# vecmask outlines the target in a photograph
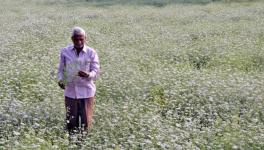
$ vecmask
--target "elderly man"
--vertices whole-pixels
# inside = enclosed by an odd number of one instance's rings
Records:
[[[58,85],[64,90],[66,113],[67,129],[71,134],[74,129],[79,129],[79,124],[81,121],[81,128],[85,130],[90,129],[92,125],[93,108],[94,100],[96,89],[94,82],[99,74],[99,68],[100,68],[98,55],[95,50],[89,47],[85,44],[86,38],[85,32],[82,28],[78,27],[74,27],[72,31],[72,35],[71,37],[73,44],[70,45],[62,49],[60,55],[60,61],[58,69]]]

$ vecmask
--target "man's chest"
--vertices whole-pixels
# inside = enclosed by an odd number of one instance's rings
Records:
[[[77,53],[73,52],[70,53],[68,53],[65,55],[65,59],[66,67],[75,68],[82,69],[80,70],[85,70],[89,69],[90,65],[90,61],[91,59],[88,53],[80,52],[78,56]]]

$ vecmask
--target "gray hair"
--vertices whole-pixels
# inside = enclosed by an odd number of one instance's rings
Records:
[[[84,35],[86,38],[86,35],[85,30],[80,27],[74,27],[72,30],[72,37],[74,37],[76,35]]]

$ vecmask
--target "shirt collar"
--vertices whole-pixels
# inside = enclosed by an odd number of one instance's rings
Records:
[[[84,44],[82,51],[86,53],[87,53],[87,46]],[[74,47],[74,45],[72,45],[72,50],[76,50]]]

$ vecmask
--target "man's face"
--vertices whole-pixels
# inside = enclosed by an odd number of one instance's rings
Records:
[[[86,39],[84,35],[80,34],[78,35],[76,35],[72,37],[72,40],[75,48],[82,48],[84,45]]]

